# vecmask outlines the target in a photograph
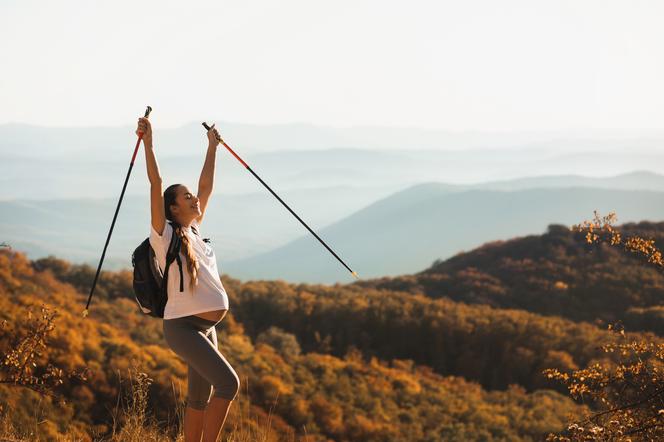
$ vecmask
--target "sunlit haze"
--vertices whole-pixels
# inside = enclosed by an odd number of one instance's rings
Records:
[[[155,107],[154,121],[162,127],[174,127],[204,119],[256,124],[273,124],[299,122],[341,127],[364,125],[486,131],[664,128],[664,61],[660,47],[664,39],[664,2],[653,1],[426,1],[220,1],[177,2],[173,1],[48,2],[3,0],[0,4],[0,55],[3,60],[0,87],[0,124],[13,122],[50,126],[111,126],[132,124],[147,103]]]

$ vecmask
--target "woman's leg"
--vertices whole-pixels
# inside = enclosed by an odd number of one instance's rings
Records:
[[[232,400],[219,396],[219,395],[215,388],[215,395],[207,407],[204,415],[203,432],[203,442],[216,442],[225,422]],[[214,347],[218,349],[217,335],[216,330],[213,326],[210,336],[212,340]],[[226,362],[230,368],[235,373],[231,366]],[[238,389],[239,387],[239,380],[238,382]]]
[[[209,402],[210,396],[212,392],[212,384],[206,380],[190,365],[188,365],[188,384],[187,405],[185,409],[184,422],[184,434],[186,442],[193,441],[200,442],[203,434],[205,410]],[[216,333],[213,337],[212,329],[207,332],[207,338],[216,346]]]
[[[203,442],[216,442],[220,434],[226,419],[232,400],[214,396],[208,406],[207,406],[204,417],[203,432]]]
[[[204,410],[198,410],[187,406],[185,410],[184,421],[184,436],[185,442],[200,442],[203,434],[204,418],[206,411]]]
[[[216,345],[216,329],[212,328],[212,341],[206,335],[213,322],[192,315],[185,317],[168,320],[164,320],[164,337],[170,348],[191,366],[196,373],[200,374],[202,378],[214,386],[214,405],[207,405],[210,412],[209,418],[204,418],[204,427],[206,427],[205,422],[210,421],[208,435],[204,434],[205,440],[215,440],[223,425],[230,403],[236,396],[239,390],[239,378],[232,367],[219,351]],[[191,423],[198,422],[200,417],[195,411],[189,411]],[[189,405],[200,406],[200,402],[196,403],[196,397],[188,395],[188,399],[192,399]],[[194,441],[199,442],[194,436]],[[192,429],[197,425],[192,425]]]

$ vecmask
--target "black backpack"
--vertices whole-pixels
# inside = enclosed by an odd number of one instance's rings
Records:
[[[136,300],[141,311],[145,314],[163,319],[164,311],[168,299],[167,290],[167,281],[169,268],[173,261],[177,261],[180,274],[180,292],[183,292],[183,281],[182,264],[180,256],[181,238],[175,234],[176,226],[172,221],[166,221],[171,224],[173,231],[166,258],[166,266],[162,275],[155,253],[149,242],[149,237],[142,242],[135,250],[132,255],[132,265],[134,270],[133,283],[133,288]],[[192,225],[192,231],[198,235],[196,230]]]

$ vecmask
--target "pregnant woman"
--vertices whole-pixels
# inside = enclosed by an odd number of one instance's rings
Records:
[[[211,247],[201,239],[200,228],[213,186],[216,152],[219,134],[213,126],[207,133],[208,143],[207,156],[200,176],[197,196],[193,195],[187,185],[173,184],[162,193],[162,180],[153,147],[151,124],[147,118],[139,118],[137,132],[142,132],[146,158],[147,171],[151,187],[151,225],[150,242],[163,272],[166,262],[166,253],[173,234],[181,238],[180,260],[182,264],[181,273],[175,261],[169,268],[167,292],[168,298],[164,313],[163,324],[164,337],[170,348],[188,364],[188,385],[187,404],[184,419],[184,430],[185,442],[216,442],[224,424],[231,404],[239,390],[239,379],[235,371],[218,349],[216,325],[221,322],[229,308],[228,297],[219,277],[215,255]]]

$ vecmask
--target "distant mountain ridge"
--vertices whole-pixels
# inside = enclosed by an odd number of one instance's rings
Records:
[[[275,124],[248,124],[216,120],[216,126],[226,141],[233,145],[238,142],[245,148],[261,152],[291,150],[317,150],[334,148],[403,149],[443,149],[447,150],[535,148],[539,150],[553,148],[574,152],[582,146],[591,151],[606,151],[612,148],[621,149],[626,145],[633,149],[659,149],[664,143],[664,132],[660,130],[582,130],[499,132],[453,131],[407,127],[360,126],[342,127],[323,126],[305,123]],[[96,127],[50,127],[21,123],[10,123],[0,124],[0,155],[19,152],[25,157],[54,157],[64,154],[83,154],[92,148],[125,151],[127,142],[135,140],[133,119],[127,125]],[[205,141],[204,132],[200,122],[191,122],[178,127],[162,128],[156,113],[152,117],[156,141],[166,155],[175,155],[198,140]]]
[[[549,224],[556,223],[567,225],[578,223],[592,216],[593,209],[605,213],[616,210],[622,222],[643,220],[658,221],[664,219],[664,192],[582,188],[534,189],[507,191],[473,190],[451,192],[447,186],[439,187],[435,184],[415,186],[377,202],[318,232],[319,236],[362,277],[369,278],[417,272],[437,259],[446,259],[459,252],[477,247],[486,242],[543,232]],[[288,281],[330,283],[350,281],[350,275],[315,238],[306,235],[280,248],[264,254],[224,264],[224,271],[238,278],[273,279],[284,279]]]
[[[464,185],[519,179],[525,176],[614,176],[642,169],[664,175],[664,133],[656,131],[583,131],[500,133],[450,132],[412,128],[387,128],[365,127],[334,128],[302,124],[272,125],[247,125],[220,121],[217,126],[228,143],[276,191],[337,186],[374,187],[380,186],[394,190],[425,182],[443,182]],[[0,128],[0,201],[19,199],[118,198],[136,140],[133,126],[79,128],[43,127],[20,124],[2,124]],[[182,182],[195,188],[205,157],[207,142],[202,126],[197,122],[174,128],[160,128],[158,118],[154,123],[155,150],[165,183]],[[227,150],[220,146],[217,158],[218,188],[234,194],[244,194],[263,190],[258,183]],[[141,147],[125,195],[146,195],[147,181],[143,151]]]
[[[647,171],[609,178],[561,177],[537,177],[467,186],[438,183],[420,183],[401,190],[388,187],[361,188],[346,186],[277,191],[296,213],[363,277],[392,276],[419,271],[432,262],[478,246],[487,241],[541,233],[552,223],[576,223],[592,215],[593,210],[617,210],[621,221],[657,220],[662,219],[661,193],[635,189],[644,188],[664,191],[664,177]],[[280,279],[309,282],[347,282],[349,275],[326,249],[267,191],[236,195],[219,192],[213,194],[203,227],[204,236],[212,238],[221,271],[243,279]],[[53,254],[75,262],[98,263],[117,202],[115,198],[102,200],[78,198],[74,199],[0,201],[0,239],[25,252],[33,259]],[[129,268],[131,251],[149,234],[149,196],[125,196],[104,263],[104,269]],[[568,187],[586,184],[594,188]],[[622,187],[630,190],[613,191]]]

